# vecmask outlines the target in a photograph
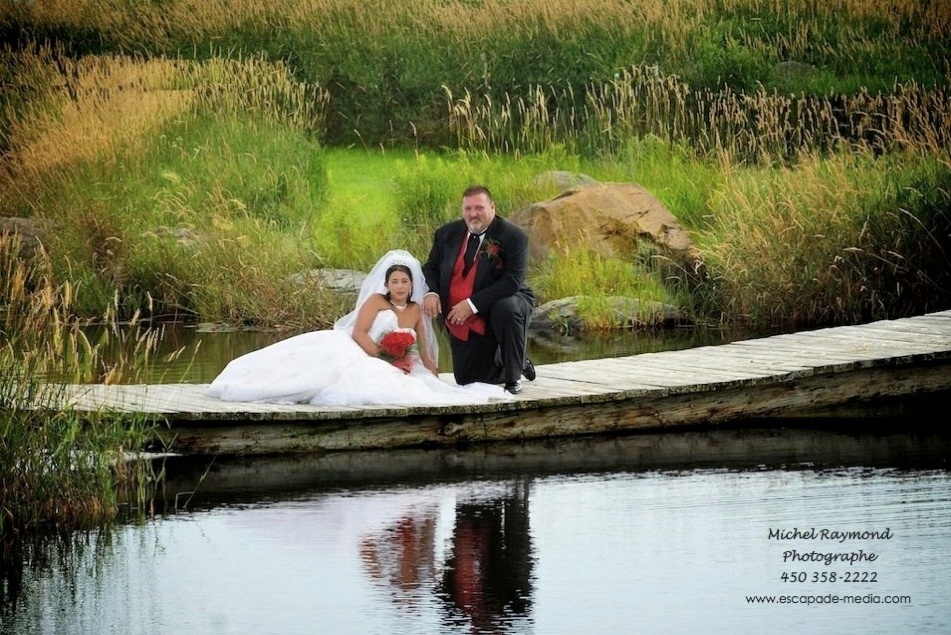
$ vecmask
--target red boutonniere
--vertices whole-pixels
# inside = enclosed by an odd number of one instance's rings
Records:
[[[406,331],[389,331],[379,340],[380,357],[407,373],[412,369],[413,358],[419,353],[414,333]]]
[[[503,265],[502,258],[501,260],[502,249],[499,242],[487,236],[483,241],[482,249],[486,255],[486,257],[489,261],[494,263],[495,268],[500,269]]]

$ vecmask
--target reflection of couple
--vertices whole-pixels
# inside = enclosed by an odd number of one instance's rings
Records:
[[[447,622],[457,626],[469,626],[475,633],[508,632],[513,625],[528,618],[531,607],[533,558],[529,522],[528,483],[517,482],[511,494],[492,500],[474,500],[457,503],[450,533],[445,544],[440,541],[438,510],[423,508],[409,510],[396,521],[381,531],[363,536],[359,553],[369,575],[375,581],[385,585],[392,600],[404,608],[418,608],[425,605],[430,593],[444,601]],[[445,548],[449,548],[444,561],[439,558]]]
[[[488,189],[475,185],[463,194],[463,218],[437,229],[431,254],[424,266],[406,250],[391,250],[378,261],[364,281],[354,310],[336,322],[333,329],[304,333],[234,359],[211,383],[208,394],[223,400],[278,403],[308,403],[318,405],[399,405],[476,403],[507,399],[521,390],[520,376],[534,380],[534,368],[524,353],[535,295],[524,283],[528,252],[527,237],[521,229],[497,216]],[[442,314],[452,348],[455,385],[443,381],[437,376],[438,345],[430,317]]]
[[[517,482],[515,495],[487,502],[473,502],[461,504],[457,509],[450,556],[443,572],[440,595],[450,603],[452,616],[469,624],[479,633],[502,632],[505,624],[528,616],[531,603],[531,587],[533,558],[530,533],[527,484]]]
[[[369,575],[373,580],[384,584],[395,603],[408,608],[415,608],[419,606],[426,592],[431,589],[436,570],[436,553],[437,509],[415,509],[406,513],[394,523],[377,532],[362,536],[360,546],[360,557]]]

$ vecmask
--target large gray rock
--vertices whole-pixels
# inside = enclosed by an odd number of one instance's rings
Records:
[[[562,191],[586,185],[597,184],[597,180],[587,174],[555,170],[540,174],[535,178],[535,182],[541,185],[550,184],[561,189]]]
[[[297,284],[304,284],[315,280],[336,292],[358,294],[361,287],[368,273],[350,269],[328,269],[316,269],[293,275],[291,280]]]
[[[619,328],[631,329],[656,328],[667,328],[682,324],[689,323],[689,319],[675,307],[658,302],[641,300],[637,298],[614,296],[603,299],[613,315],[612,322]],[[534,311],[530,328],[534,332],[555,331],[563,333],[578,333],[588,329],[581,316],[579,310],[579,297],[573,296],[550,301],[539,306]]]

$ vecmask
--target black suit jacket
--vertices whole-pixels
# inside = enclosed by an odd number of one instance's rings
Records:
[[[522,293],[534,307],[535,295],[525,282],[525,277],[528,266],[528,235],[519,227],[497,215],[488,228],[477,256],[478,263],[471,300],[480,314],[487,315],[496,301],[502,298]],[[467,233],[464,221],[459,219],[448,223],[436,230],[431,250],[422,268],[429,289],[439,294],[445,315],[451,308],[448,303],[449,286],[453,268]]]

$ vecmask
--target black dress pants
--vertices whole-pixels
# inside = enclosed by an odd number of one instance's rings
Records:
[[[482,336],[470,331],[468,340],[462,341],[449,334],[453,363],[453,372],[456,382],[461,385],[475,382],[494,383],[513,383],[521,378],[526,354],[527,335],[534,307],[534,298],[521,293],[495,302],[488,315],[486,334]]]

